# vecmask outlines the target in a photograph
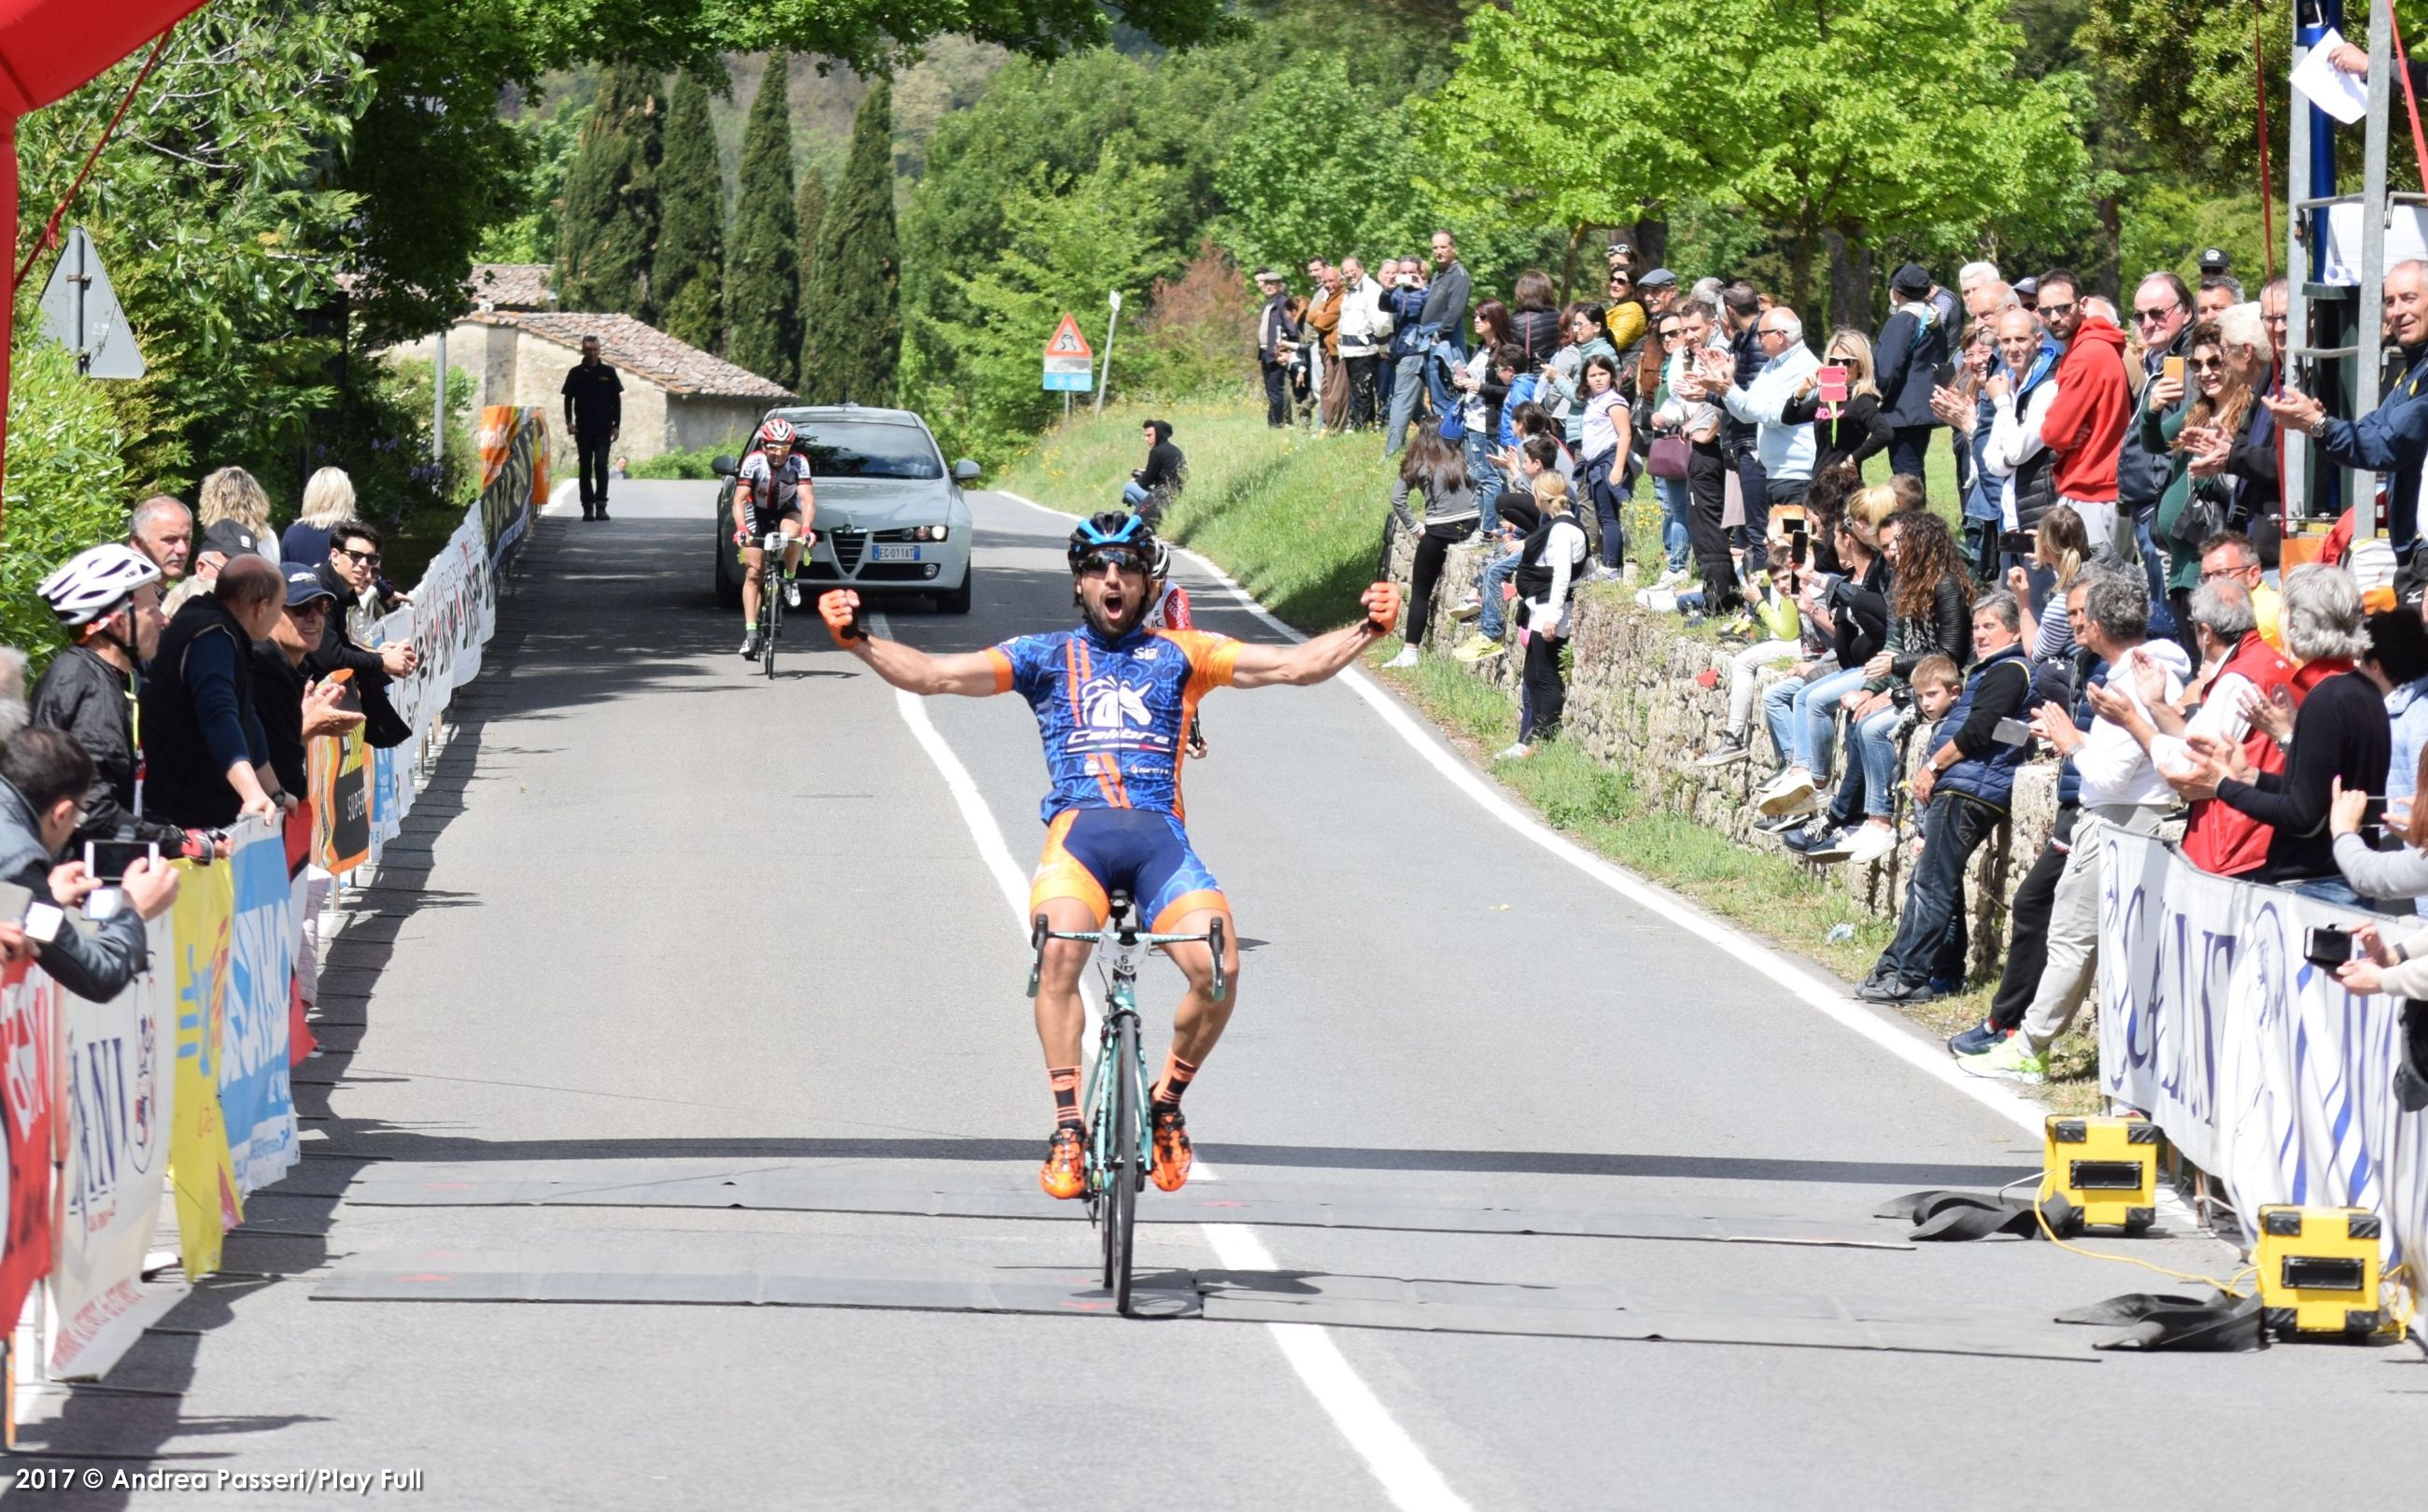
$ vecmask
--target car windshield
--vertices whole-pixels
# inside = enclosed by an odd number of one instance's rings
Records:
[[[871,478],[933,480],[944,477],[941,456],[925,432],[916,426],[868,422],[796,419],[799,450],[809,460],[813,478]]]

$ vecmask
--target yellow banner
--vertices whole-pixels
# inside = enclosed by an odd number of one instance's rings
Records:
[[[180,861],[181,885],[172,908],[173,970],[177,1028],[170,1163],[186,1278],[190,1282],[217,1271],[221,1262],[223,1233],[241,1221],[241,1207],[220,1099],[217,1058],[221,1042],[234,904],[233,873],[226,863],[205,865]]]

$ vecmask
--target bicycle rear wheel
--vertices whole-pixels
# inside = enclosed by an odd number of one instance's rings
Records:
[[[1108,1178],[1103,1226],[1104,1285],[1113,1294],[1117,1312],[1126,1314],[1130,1311],[1135,1208],[1140,1180],[1142,1140],[1135,1067],[1139,1060],[1138,1022],[1133,1014],[1118,1014],[1107,1051],[1112,1058],[1111,1129],[1106,1132],[1108,1155],[1103,1163]]]

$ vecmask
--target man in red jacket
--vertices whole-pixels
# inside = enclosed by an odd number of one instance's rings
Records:
[[[2124,335],[2112,320],[2085,314],[2075,274],[2056,269],[2039,276],[2037,312],[2048,334],[2066,348],[2055,375],[2058,391],[2041,424],[2041,438],[2054,455],[2053,482],[2060,502],[2071,505],[2083,519],[2093,551],[2109,546],[2116,535],[2118,509],[2117,465],[2132,403],[2123,363]]]

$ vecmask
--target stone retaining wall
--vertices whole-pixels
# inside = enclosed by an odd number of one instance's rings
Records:
[[[1750,794],[1776,766],[1756,698],[1752,760],[1716,770],[1694,764],[1726,725],[1731,659],[1739,648],[1686,633],[1676,618],[1636,606],[1632,583],[1581,585],[1576,596],[1565,736],[1604,763],[1626,767],[1653,804],[1727,834],[1737,843],[1786,852],[1775,839],[1755,830]],[[2010,822],[1977,854],[1967,879],[1972,972],[1977,979],[1997,969],[2007,935],[2006,902],[2045,842],[2056,813],[2057,765],[2044,756],[2018,772]],[[1879,863],[1813,868],[1872,913],[1894,917],[1902,904],[1911,846],[1903,842]],[[1449,554],[1428,632],[1427,652],[1445,655],[1469,630],[1449,618],[1449,609],[1471,590],[1483,558],[1475,547],[1457,546]],[[1514,653],[1475,665],[1474,674],[1503,688],[1516,718],[1519,660]],[[1395,580],[1408,583],[1414,539],[1388,526],[1386,556]],[[1920,758],[1927,742],[1914,737],[1905,753],[1909,771]],[[1901,825],[1911,820],[1910,800],[1901,792],[1896,812]],[[1766,668],[1758,675],[1764,688],[1780,677],[1782,668]],[[1711,688],[1699,679],[1714,673]]]

